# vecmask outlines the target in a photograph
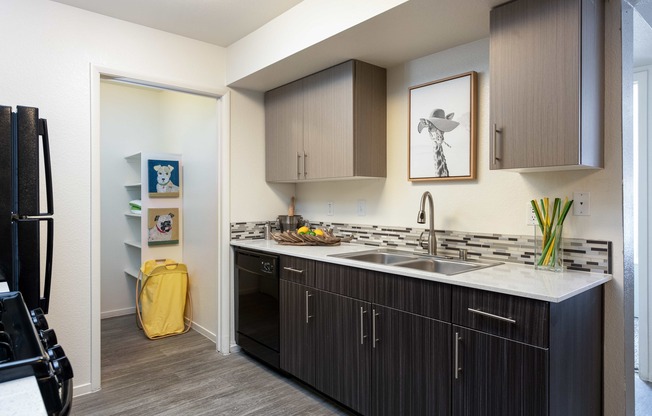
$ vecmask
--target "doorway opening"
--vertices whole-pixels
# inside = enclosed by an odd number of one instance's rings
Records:
[[[91,256],[92,300],[92,343],[91,391],[99,390],[101,379],[101,319],[133,313],[135,309],[135,279],[126,266],[130,263],[142,264],[147,242],[135,242],[129,227],[140,227],[140,221],[147,221],[147,214],[143,212],[141,218],[129,215],[134,185],[145,186],[141,179],[138,183],[126,183],[124,173],[130,170],[128,156],[145,152],[179,154],[183,157],[180,165],[182,185],[179,210],[181,223],[180,256],[177,260],[187,264],[190,276],[190,289],[193,300],[193,329],[215,342],[219,341],[220,325],[218,313],[220,274],[224,241],[228,242],[228,213],[223,202],[228,189],[228,95],[174,86],[182,84],[141,81],[142,77],[128,76],[117,71],[92,68],[92,126],[92,239]],[[146,257],[158,258],[158,254],[150,251]]]

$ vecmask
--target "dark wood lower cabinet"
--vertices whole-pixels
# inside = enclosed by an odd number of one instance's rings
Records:
[[[453,415],[460,416],[542,416],[548,414],[548,350],[513,341],[465,328],[453,326],[453,365],[458,365],[458,370],[453,372]]]
[[[347,297],[321,291],[317,291],[315,318],[316,334],[316,343],[315,347],[316,357],[316,375],[315,388],[339,402],[364,415],[370,414],[370,358],[371,350],[368,345],[371,340],[369,323],[370,307],[369,303]]]
[[[376,340],[372,355],[372,414],[392,416],[403,415],[420,415],[441,416],[450,415],[451,339],[451,324],[373,304],[371,312],[376,314],[374,323]]]
[[[280,300],[280,368],[310,385],[315,385],[315,359],[314,355],[315,343],[315,326],[311,316],[314,311],[314,289],[307,286],[293,283],[281,279],[279,283]]]
[[[602,287],[596,287],[558,303],[550,303],[503,294],[359,270],[354,268],[313,266],[311,261],[292,259],[286,261],[281,263],[291,268],[280,280],[280,367],[285,371],[362,415],[387,416],[547,416],[593,416],[602,414]]]

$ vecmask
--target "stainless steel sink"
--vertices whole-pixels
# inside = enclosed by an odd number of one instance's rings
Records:
[[[497,262],[482,262],[475,260],[461,260],[439,257],[420,255],[398,250],[388,249],[377,249],[375,250],[337,254],[333,254],[329,256],[371,263],[414,269],[423,271],[448,275],[454,275],[466,272],[494,266],[503,263]]]
[[[486,264],[467,261],[455,261],[440,259],[421,258],[419,259],[396,263],[395,266],[415,269],[424,271],[449,275],[453,275],[465,272],[492,266],[494,264]]]
[[[376,250],[338,254],[334,254],[330,256],[372,263],[388,265],[409,260],[418,259],[416,255],[406,252],[402,252],[397,250],[387,249],[378,249]]]

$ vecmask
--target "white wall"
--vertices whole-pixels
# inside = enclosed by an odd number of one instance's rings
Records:
[[[295,184],[274,184],[265,182],[265,134],[263,93],[244,90],[233,90],[231,94],[231,189],[230,198],[231,222],[273,220],[279,215],[286,215],[291,196],[295,193]]]
[[[72,363],[75,373],[75,394],[90,391],[91,373],[91,261],[92,239],[91,230],[91,171],[99,168],[91,165],[91,65],[98,65],[209,90],[224,89],[225,52],[222,48],[95,14],[46,0],[0,0],[0,36],[5,40],[0,48],[4,57],[0,70],[2,81],[0,102],[7,105],[28,105],[40,107],[42,116],[49,120],[56,217],[52,296],[48,318]]]
[[[141,262],[141,250],[124,245],[125,240],[140,241],[140,219],[127,217],[123,214],[129,210],[126,202],[132,199],[140,199],[140,188],[128,193],[124,185],[128,183],[140,183],[140,163],[128,164],[124,157],[143,151],[162,151],[160,142],[162,135],[161,121],[160,90],[110,82],[101,82],[101,89],[101,244],[102,250],[101,273],[101,312],[103,318],[135,312],[135,279],[123,273],[127,265],[132,265],[135,270]]]

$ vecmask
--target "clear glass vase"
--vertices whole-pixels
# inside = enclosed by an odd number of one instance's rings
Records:
[[[537,261],[534,267],[538,270],[545,270],[559,272],[563,271],[563,256],[562,243],[563,225],[557,225],[550,235],[544,235],[540,241],[541,254],[537,256]]]

